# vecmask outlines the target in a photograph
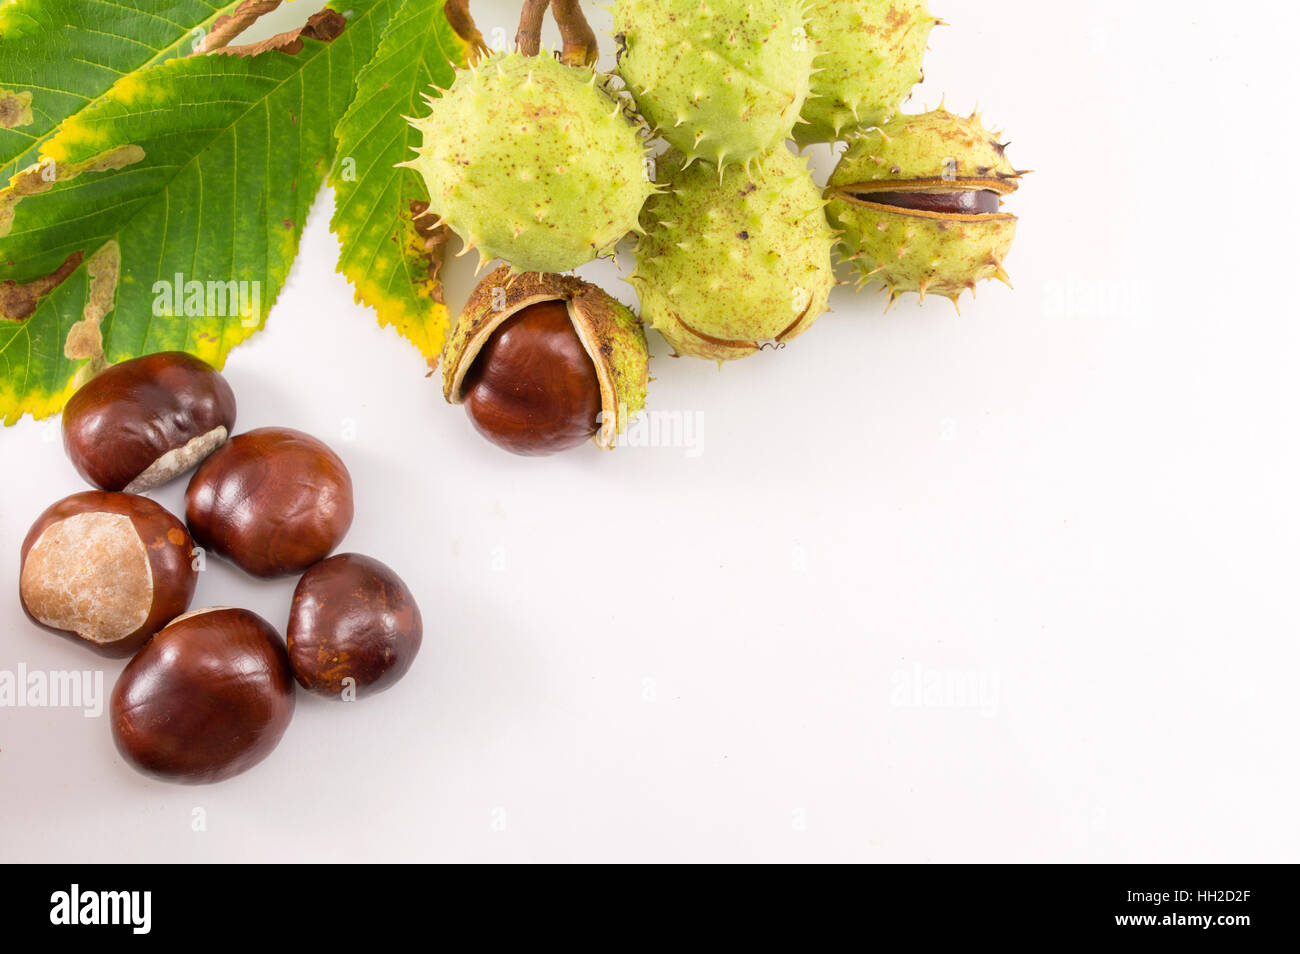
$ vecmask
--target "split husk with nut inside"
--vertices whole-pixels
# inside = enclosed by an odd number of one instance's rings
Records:
[[[884,283],[892,301],[904,292],[943,295],[956,303],[965,289],[973,292],[978,281],[996,278],[1010,284],[1003,263],[1014,238],[1017,216],[1001,211],[1001,200],[1017,189],[1022,171],[1013,168],[998,137],[983,126],[978,116],[959,117],[941,108],[921,115],[903,115],[853,140],[830,178],[826,192],[830,222],[841,231],[840,254],[857,268],[862,280]]]
[[[455,326],[443,356],[444,397],[451,404],[462,404],[465,378],[478,355],[495,332],[505,321],[532,305],[557,301],[564,302],[576,333],[595,368],[600,387],[602,412],[593,441],[602,449],[612,449],[634,415],[644,407],[649,377],[648,351],[641,324],[631,310],[594,285],[568,275],[536,273],[513,274],[505,264],[494,270],[476,287]]]

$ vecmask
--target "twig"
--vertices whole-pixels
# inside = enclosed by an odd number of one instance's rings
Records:
[[[517,48],[522,54],[532,56],[539,55],[542,25],[551,0],[525,0],[515,41]]]
[[[245,0],[232,14],[220,16],[214,22],[210,31],[205,34],[195,46],[191,55],[202,55],[225,47],[251,24],[280,5],[281,0]]]
[[[446,0],[444,11],[446,19],[458,36],[470,46],[470,61],[473,62],[490,51],[469,10],[469,0]]]
[[[599,55],[598,42],[595,34],[581,9],[580,0],[553,0],[552,13],[560,30],[563,41],[561,61],[571,66],[592,66],[597,62]]]

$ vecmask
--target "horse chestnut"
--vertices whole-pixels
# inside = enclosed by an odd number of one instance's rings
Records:
[[[259,763],[275,748],[289,724],[295,705],[293,680],[285,650],[274,628],[258,615],[243,609],[212,607],[185,614],[166,626],[130,661],[117,680],[110,702],[112,732],[119,752],[138,770],[170,781],[186,783],[213,783],[240,773]]]
[[[45,510],[32,526],[21,547],[20,599],[26,613],[39,625],[75,637],[108,656],[131,655],[167,622],[187,610],[197,585],[197,573],[192,564],[193,541],[181,522],[152,499],[122,493],[88,490],[62,499]]]
[[[225,441],[235,422],[236,406],[233,392],[223,376],[204,361],[185,352],[162,352],[128,360],[107,368],[84,385],[69,399],[62,417],[63,442],[68,455],[78,472],[89,482],[105,490],[139,493],[164,483],[195,466]]]
[[[566,275],[528,273],[514,274],[504,265],[487,276],[472,293],[453,330],[443,357],[444,396],[450,403],[464,403],[475,428],[489,440],[519,455],[540,456],[568,449],[591,439],[602,449],[612,448],[632,417],[644,406],[648,375],[648,351],[640,323],[632,312],[598,287]]]
[[[595,367],[574,330],[564,301],[544,301],[524,308],[501,324],[484,346],[463,380],[463,397],[468,414],[478,433],[505,449],[526,456],[546,455],[579,446],[596,435],[602,397]]]
[[[333,556],[307,570],[295,589],[287,633],[290,662],[299,684],[311,692],[342,700],[351,688],[357,698],[384,690],[405,675],[421,645],[423,619],[407,585],[384,563],[360,554],[346,553]]]
[[[828,180],[826,214],[831,225],[839,231],[840,258],[858,271],[862,280],[882,283],[888,291],[890,303],[906,292],[944,296],[956,303],[969,288],[973,296],[977,283],[994,278],[1011,284],[1003,265],[1015,238],[1017,216],[1001,210],[1001,200],[1015,192],[1025,172],[1014,167],[1006,156],[1006,144],[984,127],[978,113],[963,118],[941,108],[920,115],[898,115],[888,122],[853,137]]]
[[[344,537],[354,516],[351,478],[341,459],[322,442],[302,432],[284,428],[262,428],[237,435],[204,461],[192,478],[186,493],[186,519],[198,543],[229,559],[253,576],[271,577],[302,572],[328,555]]]

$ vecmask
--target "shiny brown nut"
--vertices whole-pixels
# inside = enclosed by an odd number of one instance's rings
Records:
[[[600,383],[594,365],[573,327],[565,301],[545,301],[525,308],[502,323],[485,344],[464,379],[463,399],[471,421],[482,436],[513,453],[528,456],[548,455],[584,444],[596,434],[602,407]]]
[[[269,755],[284,734],[295,708],[294,684],[285,649],[273,627],[258,615],[243,609],[211,607],[183,615],[161,630],[128,664],[116,682],[110,704],[112,730],[117,749],[134,768],[169,781],[185,783],[213,783],[248,770]]]
[[[225,441],[234,425],[237,410],[234,395],[224,377],[207,363],[185,352],[162,352],[133,359],[108,367],[79,389],[68,402],[62,417],[63,440],[66,452],[79,473],[92,484],[106,490],[139,493],[166,482],[195,466]]]
[[[298,683],[313,693],[348,701],[382,691],[397,681],[408,671],[422,643],[422,618],[409,588],[389,567],[377,560],[353,552],[335,555],[307,570],[295,589],[287,632],[289,659]]]
[[[442,356],[444,397],[449,403],[465,405],[473,426],[491,442],[520,455],[541,456],[572,448],[590,439],[601,449],[611,449],[645,403],[650,358],[641,324],[631,310],[594,285],[568,275],[528,273],[516,274],[505,264],[485,277],[475,288],[452,329]]]
[[[197,542],[259,578],[299,573],[326,557],[342,540],[353,519],[353,498],[351,478],[341,459],[322,442],[302,432],[285,428],[261,428],[235,436],[203,462],[192,478],[186,493],[186,519]]]
[[[855,196],[859,201],[875,203],[901,209],[951,215],[982,215],[999,213],[1001,205],[1001,194],[992,190],[932,190],[917,189],[912,191],[895,191],[877,190],[860,193]]]
[[[31,527],[21,547],[20,599],[25,611],[37,624],[77,639],[107,656],[131,655],[169,621],[187,610],[198,582],[193,562],[194,543],[182,522],[149,498],[122,493],[88,490],[62,499],[45,510]]]

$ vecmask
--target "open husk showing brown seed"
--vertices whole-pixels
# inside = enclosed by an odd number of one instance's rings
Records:
[[[649,374],[647,345],[641,324],[632,311],[598,287],[569,275],[514,272],[504,264],[485,277],[472,293],[453,330],[443,355],[444,397],[452,404],[463,403],[465,377],[491,336],[508,319],[532,305],[554,301],[564,302],[575,332],[593,363],[599,383],[602,411],[594,441],[601,449],[612,449],[630,421],[644,406]]]

